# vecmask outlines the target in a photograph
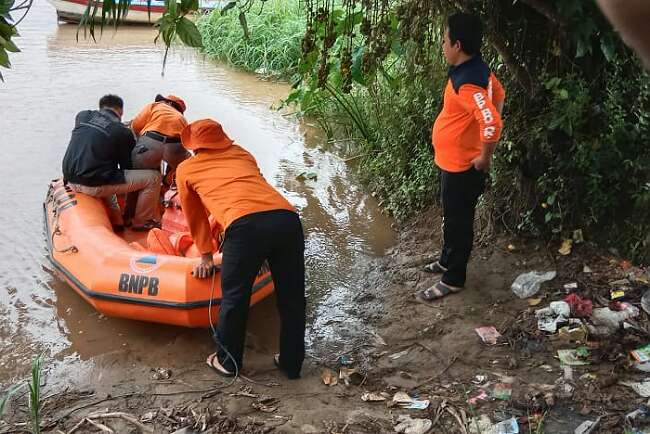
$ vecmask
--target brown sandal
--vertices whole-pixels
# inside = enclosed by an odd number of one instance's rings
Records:
[[[447,271],[447,268],[443,267],[440,263],[441,262],[438,261],[428,264],[423,267],[423,271],[430,273],[439,274],[441,274]]]
[[[206,364],[218,374],[224,377],[232,377],[236,374],[226,370],[220,363],[217,357],[216,353],[211,353],[206,360]]]
[[[458,293],[464,289],[461,287],[454,287],[446,284],[442,282],[439,282],[431,287],[417,293],[416,296],[419,300],[428,303],[441,299],[450,294]]]

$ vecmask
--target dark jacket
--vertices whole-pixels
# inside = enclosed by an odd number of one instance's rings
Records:
[[[130,154],[136,142],[131,131],[121,123],[119,117],[110,110],[86,110],[77,114],[69,145],[64,156],[62,165],[64,181],[89,186],[125,183],[124,170],[131,167]]]

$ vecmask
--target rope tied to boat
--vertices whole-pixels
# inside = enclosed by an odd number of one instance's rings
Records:
[[[57,248],[54,241],[54,236],[59,236],[63,235],[58,225],[58,220],[58,216],[54,215],[57,219],[55,223],[55,228],[52,232],[51,241],[52,250],[58,253],[78,253],[78,249],[75,245],[71,245],[68,247],[64,249],[57,249]]]

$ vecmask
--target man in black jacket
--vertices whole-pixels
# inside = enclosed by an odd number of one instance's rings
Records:
[[[158,206],[161,184],[160,172],[153,170],[131,170],[130,154],[136,142],[131,131],[120,122],[123,112],[123,100],[115,95],[104,95],[99,102],[99,110],[86,110],[77,114],[74,129],[62,163],[64,180],[75,191],[104,199],[113,213],[119,209],[115,195],[139,191],[132,230],[147,230],[158,225]]]

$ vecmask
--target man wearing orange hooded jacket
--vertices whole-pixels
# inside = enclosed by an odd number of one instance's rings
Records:
[[[213,271],[213,239],[208,215],[212,215],[225,232],[222,248],[221,283],[222,297],[216,338],[220,344],[215,354],[211,354],[207,360],[208,365],[223,375],[231,375],[239,371],[242,365],[247,319],[253,282],[264,260],[268,261],[273,278],[281,322],[280,339],[280,354],[275,356],[275,364],[290,378],[298,378],[304,358],[305,302],[304,285],[304,238],[301,223],[294,207],[277,191],[265,181],[253,156],[235,143],[224,133],[220,124],[212,120],[206,119],[194,122],[184,129],[181,135],[183,146],[196,154],[179,165],[176,174],[181,203],[194,241],[202,255],[201,262],[194,270],[194,275],[199,278],[209,277]]]

